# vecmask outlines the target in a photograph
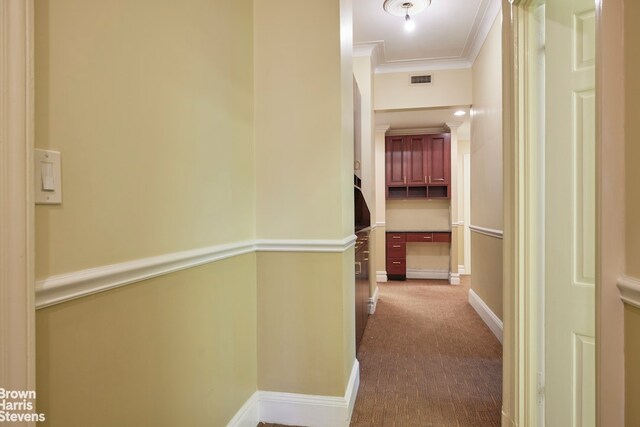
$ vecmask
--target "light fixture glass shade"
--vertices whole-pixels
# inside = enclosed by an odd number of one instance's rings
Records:
[[[454,113],[455,116],[462,116],[466,115],[466,112],[463,110],[459,110]]]
[[[415,23],[415,21],[411,19],[411,18],[408,13],[405,17],[405,22],[404,27],[406,31],[410,32],[414,30],[416,26]]]

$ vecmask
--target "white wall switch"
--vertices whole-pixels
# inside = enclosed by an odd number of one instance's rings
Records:
[[[61,204],[62,198],[61,163],[61,157],[59,152],[39,149],[34,149],[35,193],[35,204]]]

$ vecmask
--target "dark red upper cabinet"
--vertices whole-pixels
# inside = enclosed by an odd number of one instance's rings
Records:
[[[451,167],[450,134],[434,134],[432,135],[390,136],[386,137],[386,174],[387,198],[450,198],[450,181]]]
[[[406,165],[406,156],[404,139],[401,135],[396,137],[387,137],[386,144],[386,180],[387,186],[399,186],[406,185],[406,173],[405,169]]]
[[[406,154],[405,159],[406,164],[407,180],[406,185],[411,186],[424,186],[427,182],[428,175],[426,168],[428,164],[427,153],[423,147],[427,140],[426,135],[420,135],[418,136],[409,136],[405,137],[405,150]]]
[[[428,184],[435,185],[450,185],[451,166],[450,149],[450,134],[438,134],[436,135],[428,135],[426,139],[426,147],[425,152],[427,153],[426,157],[425,168],[428,172],[427,176]]]

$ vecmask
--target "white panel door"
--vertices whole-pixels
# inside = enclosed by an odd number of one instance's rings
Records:
[[[595,0],[546,0],[545,5],[545,128],[545,391],[545,419],[547,427],[595,426],[595,157]]]

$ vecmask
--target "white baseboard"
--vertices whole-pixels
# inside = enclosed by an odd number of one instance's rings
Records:
[[[377,304],[379,297],[379,288],[376,286],[373,296],[369,298],[369,314],[374,314],[377,306]]]
[[[226,426],[229,427],[256,427],[259,422],[259,404],[260,392],[256,391],[245,403]]]
[[[470,304],[475,310],[481,318],[500,342],[502,345],[503,339],[503,322],[499,319],[479,296],[470,288],[468,300]]]
[[[460,275],[457,273],[448,273],[448,279],[450,284],[453,285],[460,285]]]
[[[254,427],[260,422],[276,423],[280,424],[319,427],[348,427],[349,425],[359,385],[359,363],[355,359],[344,397],[308,395],[302,394],[262,391],[257,391],[243,406],[226,427]]]
[[[437,270],[415,269],[407,269],[406,274],[406,279],[445,279],[445,280],[449,278],[449,272],[446,270]]]
[[[376,281],[379,282],[384,283],[388,281],[387,272],[385,271],[377,271],[376,274]]]
[[[458,274],[460,275],[464,275],[468,274],[466,272],[465,265],[459,265],[458,268]]]

